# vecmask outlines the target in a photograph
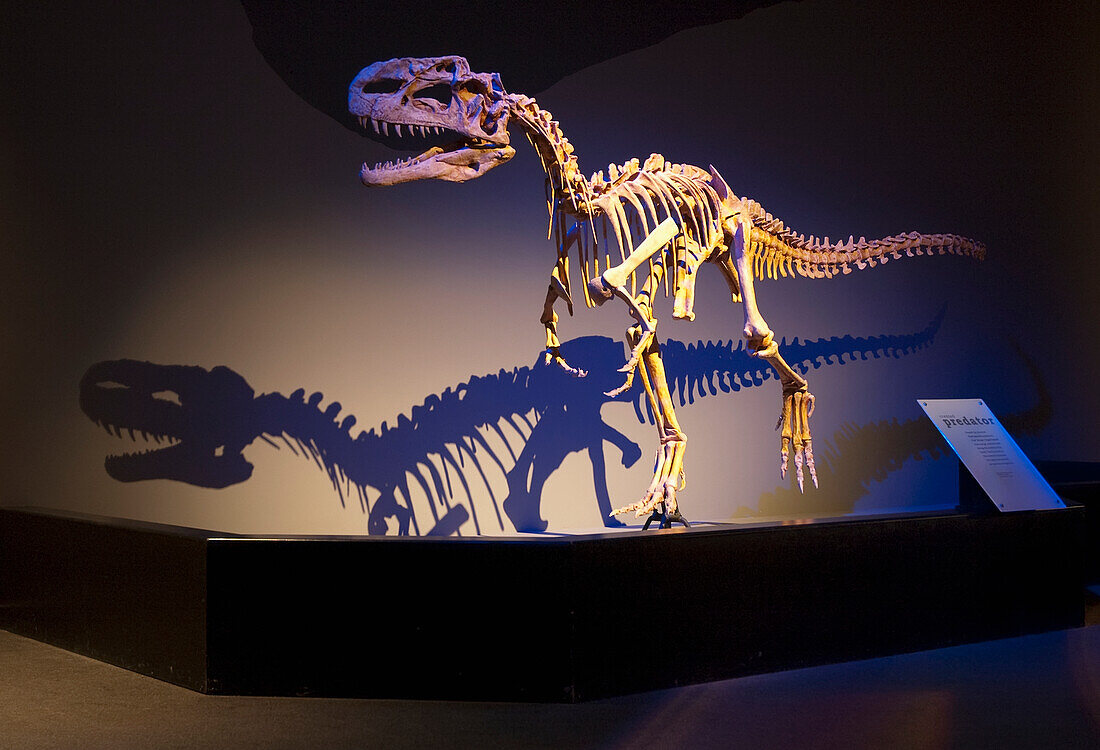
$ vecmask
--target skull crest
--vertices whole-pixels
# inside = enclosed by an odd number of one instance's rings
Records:
[[[392,148],[418,151],[419,155],[401,161],[362,167],[360,178],[365,185],[382,186],[423,179],[437,179],[460,182],[475,178],[513,157],[516,151],[509,145],[508,125],[511,114],[510,101],[497,74],[473,73],[463,56],[447,56],[432,58],[400,58],[374,63],[360,71],[349,87],[348,107],[371,137]]]

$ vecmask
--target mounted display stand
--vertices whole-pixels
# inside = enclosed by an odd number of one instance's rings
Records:
[[[643,530],[648,530],[654,521],[658,521],[658,528],[666,529],[671,528],[673,523],[680,523],[686,528],[690,528],[691,524],[683,517],[679,510],[668,511],[665,503],[661,503],[656,506],[643,526]]]
[[[1081,507],[987,515],[952,513],[804,521],[788,525],[721,525],[576,536],[485,538],[253,537],[32,509],[0,509],[0,625],[13,632],[206,693],[571,702],[692,683],[1079,626],[1083,623]]]

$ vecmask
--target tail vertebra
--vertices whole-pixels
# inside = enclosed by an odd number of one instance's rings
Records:
[[[943,254],[947,253],[983,259],[987,250],[982,243],[954,234],[925,234],[913,232],[868,241],[864,237],[831,243],[828,237],[821,239],[797,234],[753,201],[746,199],[741,204],[747,204],[753,227],[750,238],[750,250],[754,263],[754,275],[760,279],[798,274],[810,278],[822,278],[851,273],[853,263],[859,270],[905,256]]]

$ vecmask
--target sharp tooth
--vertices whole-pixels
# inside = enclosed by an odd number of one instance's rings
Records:
[[[371,122],[371,123],[373,130],[376,134],[378,134],[380,129],[379,127],[379,123],[376,119],[375,121],[372,117]]]
[[[402,132],[402,126],[399,124],[395,124],[396,134],[398,137],[402,137],[403,133]]]
[[[383,135],[388,136],[389,134],[388,124],[386,121],[382,121],[381,124]]]

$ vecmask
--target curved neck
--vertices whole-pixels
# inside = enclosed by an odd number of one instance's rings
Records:
[[[591,185],[580,171],[577,160],[573,153],[573,147],[561,132],[558,122],[552,119],[551,113],[540,108],[534,99],[519,95],[512,97],[512,110],[514,118],[536,150],[552,191],[555,204],[563,211],[572,215],[585,216],[589,214],[588,204],[593,196]]]

